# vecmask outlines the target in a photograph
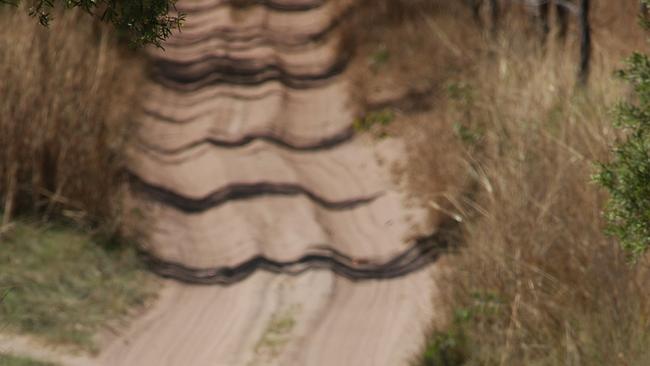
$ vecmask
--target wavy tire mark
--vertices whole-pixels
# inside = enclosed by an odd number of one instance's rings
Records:
[[[330,201],[297,184],[289,184],[262,182],[254,183],[234,183],[214,191],[206,196],[199,198],[185,197],[168,189],[147,182],[132,172],[127,172],[128,179],[133,189],[149,199],[170,206],[187,213],[198,213],[215,208],[229,201],[252,199],[256,197],[273,195],[286,196],[304,195],[312,201],[322,207],[331,210],[349,210],[372,202],[380,195],[376,194],[369,196],[337,201]]]

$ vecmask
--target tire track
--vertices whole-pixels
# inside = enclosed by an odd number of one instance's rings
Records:
[[[190,7],[186,7],[182,5],[178,6],[178,10],[188,14],[202,12],[220,7],[227,6],[242,7],[254,5],[259,5],[271,9],[285,12],[298,11],[308,11],[322,6],[327,2],[323,0],[313,0],[301,2],[282,1],[272,0],[223,0],[221,1],[197,1]]]
[[[280,261],[292,261],[307,253],[320,252],[321,247],[332,247],[352,258],[381,262],[387,261],[405,250],[410,238],[428,234],[423,228],[411,237],[405,237],[403,233],[411,231],[414,222],[404,219],[398,220],[391,212],[400,208],[396,203],[398,197],[391,191],[369,203],[350,210],[330,210],[322,207],[303,196],[264,196],[249,200],[230,201],[215,209],[189,215],[170,206],[149,201],[136,202],[137,206],[148,216],[157,220],[145,220],[149,225],[148,236],[143,244],[155,256],[167,261],[181,263],[190,267],[204,268],[233,267],[254,257],[261,256]]]
[[[340,24],[351,12],[353,0],[340,0],[336,1],[327,1],[324,5],[309,11],[303,11],[288,13],[260,7],[250,7],[233,16],[232,8],[220,8],[201,12],[192,17],[188,18],[184,26],[184,31],[166,42],[166,47],[191,47],[201,44],[208,44],[213,40],[231,43],[248,43],[258,41],[262,43],[279,49],[283,47],[299,47],[320,41],[338,30]]]
[[[178,92],[191,93],[210,86],[228,84],[243,86],[256,86],[275,81],[286,87],[294,89],[305,89],[319,87],[331,82],[333,77],[340,75],[346,68],[350,57],[342,57],[322,72],[298,74],[290,72],[278,65],[271,65],[261,69],[243,69],[238,66],[226,65],[211,68],[202,73],[192,74],[187,73],[183,74],[177,73],[168,68],[163,68],[161,76],[154,77],[153,80],[166,87],[174,89]]]
[[[135,212],[132,221],[147,223],[139,254],[152,271],[170,280],[155,307],[106,347],[97,360],[104,365],[182,366],[225,365],[405,365],[423,338],[432,309],[430,300],[436,289],[430,282],[431,264],[448,248],[444,237],[425,223],[425,210],[405,206],[398,184],[390,179],[390,165],[403,158],[403,143],[389,138],[379,142],[355,137],[352,125],[355,107],[348,100],[346,68],[351,56],[340,52],[340,22],[354,10],[353,0],[180,0],[179,9],[189,14],[186,29],[166,43],[167,53],[152,49],[153,77],[136,146],[129,152],[132,158],[128,175],[130,189],[125,212]]]
[[[154,145],[142,140],[138,142],[138,146],[142,149],[144,153],[154,152],[156,154],[169,156],[181,154],[199,147],[203,145],[210,145],[214,147],[231,149],[244,147],[256,141],[264,141],[288,150],[310,152],[314,152],[332,149],[351,141],[354,135],[354,128],[348,127],[342,131],[316,141],[304,143],[295,143],[291,141],[286,141],[282,138],[272,134],[267,133],[247,134],[235,140],[231,140],[219,139],[211,137],[205,137],[201,139],[189,142],[179,146],[171,148],[166,148],[158,145]]]
[[[209,146],[199,146],[174,155],[161,155],[151,151],[141,154],[138,161],[131,162],[129,168],[133,175],[145,177],[148,185],[154,185],[175,192],[179,195],[196,199],[207,196],[213,192],[230,185],[266,183],[284,185],[290,184],[305,187],[316,195],[328,201],[346,200],[351,198],[376,195],[387,189],[385,184],[388,179],[377,172],[374,165],[367,162],[374,158],[371,153],[354,142],[328,149],[312,151],[303,151],[289,150],[260,140],[245,147],[226,149]],[[140,153],[140,148],[133,153]],[[194,179],[186,179],[191,175]]]
[[[289,196],[302,195],[324,208],[331,210],[349,210],[373,201],[380,195],[376,194],[369,196],[336,201],[328,200],[297,184],[289,184],[262,182],[252,183],[234,183],[216,190],[201,198],[186,197],[166,188],[147,182],[131,172],[127,173],[131,187],[137,192],[148,199],[165,204],[186,213],[198,213],[213,209],[227,202],[231,201],[252,199],[261,196]]]
[[[229,285],[242,281],[258,270],[267,271],[273,273],[295,276],[310,270],[328,270],[338,275],[354,281],[366,280],[391,279],[404,276],[422,269],[437,260],[439,256],[447,250],[447,244],[434,234],[416,240],[416,243],[402,253],[383,263],[373,263],[367,260],[354,259],[331,247],[322,247],[319,253],[307,254],[293,261],[279,261],[260,256],[254,257],[236,266],[230,267],[204,268],[197,268],[159,258],[146,251],[140,251],[141,257],[153,272],[163,277],[191,284],[212,285]]]

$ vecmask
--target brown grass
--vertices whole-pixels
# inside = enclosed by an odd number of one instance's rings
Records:
[[[124,146],[134,126],[134,111],[143,75],[141,63],[118,47],[116,39],[107,30],[76,11],[55,14],[55,19],[47,30],[39,25],[37,19],[27,17],[25,10],[4,6],[0,10],[0,139],[0,199],[5,223],[15,213],[37,213],[47,215],[63,215],[86,222],[113,220],[117,212],[120,172],[124,162]]]
[[[481,35],[471,29],[459,28],[449,33],[442,31],[455,26],[455,17],[466,13],[465,8],[457,4],[438,0],[394,1],[382,1],[378,2],[363,0],[344,24],[345,44],[353,48],[357,56],[349,68],[353,81],[353,94],[360,105],[371,108],[391,100],[403,98],[410,90],[417,94],[435,91],[438,84],[450,75],[461,71],[473,56],[473,50],[464,45],[474,43]],[[422,107],[415,103],[407,103],[409,107]]]
[[[478,70],[473,86],[477,84],[475,108],[481,135],[478,151],[467,153],[471,158],[471,173],[479,183],[470,204],[457,207],[469,221],[464,227],[465,249],[448,263],[453,269],[449,278],[453,285],[447,289],[451,306],[469,311],[471,317],[465,326],[472,342],[471,359],[484,363],[533,365],[580,364],[586,365],[647,364],[649,355],[646,351],[650,293],[644,286],[648,277],[644,267],[631,267],[615,241],[604,235],[601,212],[604,196],[590,180],[594,162],[605,158],[613,135],[607,109],[622,92],[603,69],[594,72],[590,90],[582,94],[572,94],[573,71],[565,57],[551,53],[541,59],[548,64],[540,68],[540,60],[507,48],[495,61]]]
[[[602,206],[605,196],[591,180],[594,162],[605,159],[614,136],[609,109],[628,90],[611,76],[624,57],[634,49],[645,48],[644,36],[635,24],[635,4],[597,2],[594,7],[594,60],[589,87],[585,90],[575,89],[576,38],[570,37],[565,43],[551,42],[542,48],[521,11],[511,12],[502,25],[502,32],[493,40],[484,34],[446,48],[443,38],[454,39],[457,30],[467,28],[471,18],[455,16],[432,31],[421,27],[425,34],[414,37],[402,31],[410,26],[399,23],[374,32],[373,38],[399,39],[411,49],[422,51],[409,64],[444,64],[451,59],[428,51],[434,47],[421,44],[421,38],[461,55],[473,55],[473,60],[462,59],[462,71],[450,72],[454,67],[438,67],[440,75],[432,75],[430,66],[399,70],[386,65],[384,78],[436,80],[437,90],[431,96],[431,110],[401,110],[394,131],[411,141],[411,158],[405,167],[412,192],[437,215],[458,215],[462,220],[461,253],[446,258],[444,275],[438,279],[443,286],[445,312],[461,314],[449,334],[464,334],[468,342],[464,351],[467,365],[650,365],[648,342],[650,311],[647,263],[630,266],[615,240],[603,234]],[[443,19],[445,11],[423,15],[432,19]],[[373,78],[370,67],[363,77]]]

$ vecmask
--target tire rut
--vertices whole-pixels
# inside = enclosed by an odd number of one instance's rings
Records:
[[[138,144],[129,150],[132,160],[127,174],[130,190],[125,206],[142,216],[132,220],[146,224],[139,254],[150,270],[168,280],[163,295],[153,308],[104,349],[97,360],[104,365],[236,366],[251,365],[406,365],[423,340],[432,312],[431,299],[436,291],[430,277],[434,263],[447,248],[445,238],[428,224],[425,209],[406,205],[404,193],[390,175],[390,166],[404,157],[404,142],[392,138],[376,142],[355,134],[352,125],[356,107],[349,101],[347,69],[352,55],[340,52],[341,23],[354,9],[354,0],[179,0],[178,9],[189,14],[186,29],[169,40],[166,53],[151,49],[153,77],[137,137]]]

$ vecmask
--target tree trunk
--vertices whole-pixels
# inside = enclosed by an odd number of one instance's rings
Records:
[[[589,22],[589,18],[590,0],[581,0],[580,4],[579,15],[580,43],[580,59],[578,77],[578,81],[580,85],[586,85],[589,75],[591,52],[591,32]]]
[[[557,35],[559,39],[564,40],[566,39],[568,28],[568,22],[569,10],[563,6],[559,5],[556,5],[556,12],[557,22],[559,29]]]
[[[500,10],[498,0],[490,0],[490,8],[491,26],[491,30],[493,34],[498,30],[499,20],[499,16]]]

